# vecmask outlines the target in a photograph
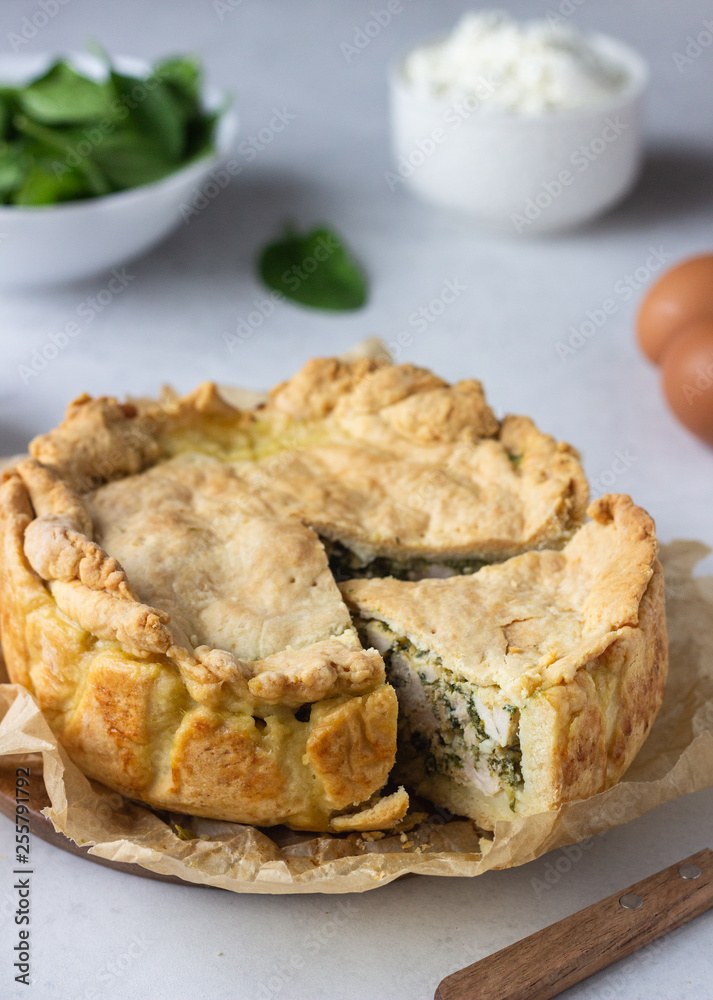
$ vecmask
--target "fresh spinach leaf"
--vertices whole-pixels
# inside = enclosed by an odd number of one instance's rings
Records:
[[[153,74],[144,80],[112,71],[111,80],[117,96],[128,107],[130,119],[138,134],[146,137],[159,146],[169,161],[178,162],[182,155],[185,143],[185,117],[179,102],[168,85],[164,83]]]
[[[15,92],[7,88],[2,88],[0,91],[0,139],[4,140],[8,138],[10,133],[12,117],[15,111],[16,105]]]
[[[330,310],[352,310],[362,307],[367,299],[367,282],[364,273],[340,237],[326,227],[318,227],[302,235],[293,229],[288,229],[285,236],[264,248],[259,257],[258,268],[262,279],[268,287],[280,292],[293,301],[315,308]]]
[[[26,172],[22,154],[21,144],[17,143],[10,144],[4,143],[0,147],[0,196],[6,196],[22,184]]]
[[[26,175],[22,184],[14,193],[11,198],[12,203],[18,205],[47,205],[65,201],[74,200],[88,195],[86,179],[78,170],[69,170],[61,176],[57,176],[49,169],[39,164],[34,164]]]
[[[134,131],[123,131],[109,137],[94,151],[94,160],[117,189],[127,189],[156,181],[164,177],[175,169],[175,164],[169,161],[157,144],[138,139]]]
[[[202,76],[200,62],[196,57],[170,57],[160,61],[156,64],[153,71],[156,78],[169,85],[175,94],[180,97],[184,105],[184,110],[192,114],[198,113],[200,107]]]
[[[188,123],[186,130],[186,141],[185,158],[186,162],[194,161],[213,152],[215,131],[220,117],[220,112],[205,112],[199,117]]]
[[[64,61],[59,61],[41,78],[18,90],[18,101],[23,111],[40,123],[51,125],[92,122],[111,117],[115,112],[112,104],[113,94],[108,82],[97,82],[82,75]]]
[[[82,147],[83,134],[69,131],[63,131],[42,126],[23,115],[17,115],[14,120],[14,124],[18,131],[33,138],[39,145],[39,154],[42,158],[51,162],[45,165],[45,169],[50,169],[56,177],[61,177],[71,169],[75,169],[85,176],[88,189],[87,194],[102,195],[112,192],[112,188],[99,168],[87,154],[78,152]]]

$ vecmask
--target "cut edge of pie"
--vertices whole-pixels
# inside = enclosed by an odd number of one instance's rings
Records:
[[[382,653],[399,700],[399,742],[397,776],[413,790],[453,812],[471,817],[483,828],[493,830],[497,821],[554,810],[564,803],[601,792],[619,780],[644,742],[662,701],[668,666],[663,581],[652,519],[625,495],[604,495],[589,507],[590,520],[561,551],[531,552],[485,569],[473,576],[415,582],[384,579],[354,579],[340,586],[366,640]]]

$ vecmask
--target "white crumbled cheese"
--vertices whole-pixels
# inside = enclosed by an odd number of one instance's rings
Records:
[[[384,624],[378,621],[371,621],[366,627],[366,631],[370,645],[383,655],[390,649],[393,644],[394,637]]]
[[[464,727],[463,732],[463,736],[465,744],[469,749],[478,748],[480,741],[476,728],[472,723],[468,722]]]
[[[503,788],[500,779],[491,772],[484,758],[478,758],[476,763],[471,756],[463,758],[463,776],[461,783],[469,782],[474,784],[486,795],[495,795]]]
[[[399,692],[403,702],[402,709],[407,705],[409,722],[413,730],[429,736],[437,731],[439,726],[429,698],[410,657],[402,652],[394,652],[391,657],[391,670],[393,677],[400,681]]]
[[[474,708],[482,721],[486,734],[501,746],[506,747],[512,744],[518,727],[518,718],[512,713],[501,707],[488,708],[477,694],[474,694]]]
[[[389,678],[396,687],[399,703],[399,719],[411,734],[418,735],[428,741],[440,770],[458,783],[472,783],[486,795],[495,795],[504,788],[500,774],[493,770],[490,758],[516,738],[518,723],[516,715],[499,706],[487,706],[474,687],[473,698],[487,735],[482,740],[471,718],[467,696],[455,688],[434,693],[427,691],[427,685],[439,681],[439,672],[434,664],[427,661],[425,657],[414,658],[408,650],[399,648],[393,632],[382,622],[372,619],[365,627],[368,640],[382,655],[389,655]],[[461,727],[462,738],[453,738],[449,718],[454,718]],[[460,770],[452,768],[454,760],[460,760]],[[440,732],[446,743],[437,739]]]
[[[454,99],[468,98],[469,111],[505,111],[525,115],[557,110],[580,108],[604,103],[625,87],[629,79],[627,71],[602,52],[580,32],[568,25],[551,25],[547,21],[519,22],[500,10],[465,14],[452,33],[445,39],[413,50],[405,60],[404,75],[412,86],[423,93]]]
[[[412,664],[423,676],[424,681],[428,683],[435,683],[438,679],[438,672],[433,665],[425,661],[416,665],[415,661],[412,661]]]
[[[453,691],[450,695],[449,701],[455,717],[463,728],[467,727],[471,722],[466,699],[463,694]]]

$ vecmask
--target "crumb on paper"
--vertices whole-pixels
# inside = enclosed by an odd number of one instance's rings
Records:
[[[416,826],[428,820],[428,814],[424,812],[409,812],[393,828],[393,833],[406,833],[410,831]]]
[[[386,837],[388,835],[383,831],[362,831],[355,840],[355,845],[359,850],[363,850],[367,849],[369,844],[380,840]]]

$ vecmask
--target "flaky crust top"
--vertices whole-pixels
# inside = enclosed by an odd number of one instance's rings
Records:
[[[348,612],[335,585],[319,535],[342,542],[365,561],[377,555],[494,558],[567,538],[582,516],[587,487],[574,450],[540,433],[526,417],[495,418],[477,381],[466,380],[451,386],[425,369],[364,359],[314,359],[252,412],[233,407],[210,382],[185,398],[166,393],[160,403],[81,397],[70,405],[63,425],[31,443],[32,457],[11,472],[25,484],[36,516],[25,532],[25,556],[65,615],[96,636],[116,641],[138,658],[162,653],[179,667],[192,696],[206,705],[258,697],[274,702],[278,692],[299,691],[303,701],[383,683],[383,663],[359,649]]]
[[[185,399],[165,397],[162,404],[120,404],[115,400],[81,398],[71,405],[63,425],[32,443],[31,453],[82,496],[105,482],[132,475],[177,453],[197,450],[229,463],[249,494],[275,519],[295,517],[329,540],[343,544],[365,562],[382,555],[394,559],[502,559],[527,549],[561,545],[583,520],[589,490],[575,450],[541,433],[527,417],[508,416],[499,422],[485,400],[480,382],[466,379],[451,386],[425,369],[362,358],[354,361],[313,359],[292,379],[273,390],[266,403],[249,412],[234,408],[210,382]]]
[[[637,625],[640,603],[653,573],[657,549],[653,520],[626,495],[607,495],[593,502],[589,509],[591,519],[561,551],[527,552],[500,565],[484,567],[477,574],[411,583],[393,579],[353,579],[340,585],[351,611],[362,618],[382,620],[397,634],[438,658],[447,667],[481,687],[497,685],[519,706],[534,692],[570,680],[579,668],[601,654],[625,627]]]
[[[35,690],[86,773],[153,804],[249,822],[287,822],[303,829],[367,829],[388,826],[404,814],[408,799],[403,790],[379,799],[395,755],[396,699],[378,651],[362,648],[349,613],[382,616],[426,648],[454,661],[479,684],[500,684],[515,700],[566,677],[608,644],[618,629],[634,622],[656,553],[652,524],[628,498],[605,497],[591,506],[592,523],[580,531],[589,491],[575,450],[541,433],[527,417],[496,418],[475,379],[451,385],[423,368],[359,359],[316,359],[254,406],[229,398],[210,382],[183,399],[166,390],[160,401],[81,397],[72,403],[61,426],[31,443],[31,457],[8,471],[0,491],[7,575],[0,583],[0,612],[15,675]],[[329,567],[324,542],[341,543],[361,565],[376,558],[491,561],[516,557],[467,577],[405,585],[391,579],[353,582],[340,593]],[[218,805],[209,786],[221,785]]]

